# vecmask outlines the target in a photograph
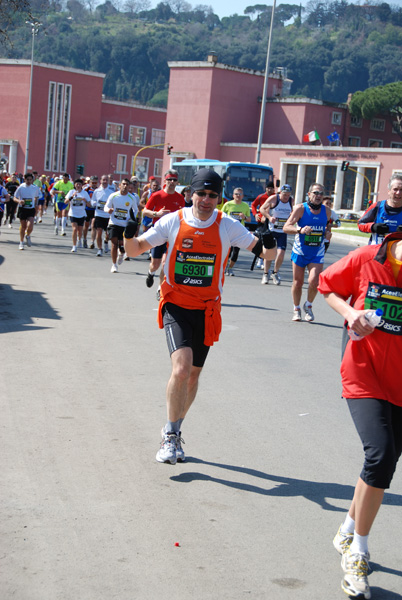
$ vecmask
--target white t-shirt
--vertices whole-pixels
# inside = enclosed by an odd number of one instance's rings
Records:
[[[107,200],[105,208],[113,208],[113,212],[109,213],[109,225],[116,225],[121,227],[125,227],[130,217],[130,210],[131,208],[136,218],[138,211],[138,204],[137,200],[138,196],[129,194],[123,195],[119,192],[111,194]]]
[[[104,212],[104,208],[109,197],[113,192],[108,185],[108,187],[104,188],[101,186],[94,191],[92,198],[92,203],[95,209],[95,217],[105,218],[109,219],[110,215],[108,213]]]
[[[38,187],[33,184],[27,185],[26,183],[22,183],[17,189],[15,193],[14,197],[19,200],[24,200],[24,204],[23,208],[30,209],[35,208],[36,202],[40,195],[40,191]]]
[[[88,194],[84,189],[79,192],[74,189],[69,191],[66,197],[66,200],[70,200],[68,216],[76,218],[81,218],[86,217],[86,202],[90,202],[90,198]]]

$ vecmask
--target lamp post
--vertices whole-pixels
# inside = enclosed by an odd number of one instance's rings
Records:
[[[38,33],[41,23],[37,21],[26,21],[26,25],[27,24],[31,25],[32,36],[31,59],[30,85],[29,94],[29,99],[28,112],[27,125],[26,146],[24,168],[24,173],[26,173],[28,168],[28,161],[30,138],[30,128],[31,114],[32,94],[33,78],[34,56],[34,45],[35,35]]]
[[[266,103],[267,93],[269,74],[269,70],[271,47],[272,34],[273,28],[275,8],[276,4],[276,0],[273,0],[273,4],[272,8],[269,34],[267,52],[266,65],[264,81],[264,85],[261,110],[259,129],[257,146],[256,157],[256,163],[258,164],[260,161],[261,148],[263,135],[264,124]]]

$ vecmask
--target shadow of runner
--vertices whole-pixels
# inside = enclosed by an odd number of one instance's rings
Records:
[[[42,293],[26,290],[16,290],[11,285],[0,284],[0,333],[8,333],[17,331],[46,329],[46,327],[34,325],[34,318],[59,320],[61,318],[48,302]]]
[[[205,461],[196,458],[186,457],[186,464],[196,463],[219,468],[244,474],[255,478],[276,484],[274,487],[264,487],[258,486],[253,483],[243,483],[215,477],[199,472],[187,472],[176,476],[172,476],[171,480],[183,483],[190,483],[194,481],[209,481],[247,492],[275,497],[302,497],[321,506],[325,510],[345,513],[345,509],[333,505],[326,499],[352,500],[355,486],[326,482],[320,482],[296,479],[268,474],[254,469]],[[385,493],[383,505],[402,506],[402,496],[394,494]]]

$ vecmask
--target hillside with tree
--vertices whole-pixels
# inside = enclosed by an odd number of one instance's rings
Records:
[[[33,18],[41,23],[35,42],[35,61],[105,73],[104,94],[110,98],[166,106],[169,71],[167,61],[205,60],[209,51],[216,51],[220,63],[264,71],[272,7],[260,4],[247,6],[242,16],[237,14],[220,19],[208,5],[192,6],[184,0],[168,0],[151,9],[149,0],[108,0],[100,5],[94,0],[11,0],[0,5],[0,57],[5,58],[31,58],[31,27],[24,22]],[[311,0],[304,9],[298,4],[282,4],[276,7],[270,67],[285,67],[292,82],[291,94],[333,102],[345,102],[350,92],[402,81],[402,8],[384,3],[359,5],[342,0],[329,1]]]

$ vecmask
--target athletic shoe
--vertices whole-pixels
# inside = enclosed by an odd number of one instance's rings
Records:
[[[299,309],[295,309],[293,312],[292,322],[293,321],[301,321],[301,310]]]
[[[9,229],[13,228],[12,227],[11,223],[9,223],[8,226]]]
[[[148,272],[146,280],[146,285],[149,289],[150,288],[153,286],[154,282],[154,274]]]
[[[34,224],[37,224],[37,219],[38,218],[34,217]]]
[[[305,302],[303,306],[303,309],[305,313],[305,320],[309,322],[315,321],[314,320],[314,315],[312,310],[312,306],[307,306],[307,302]]]
[[[26,242],[28,247],[31,247],[32,246],[31,237],[28,235],[26,235]]]
[[[38,223],[42,223],[42,218],[39,218],[38,221]]]
[[[77,251],[77,247],[75,246],[73,246],[71,250],[71,253],[76,253]]]
[[[111,268],[111,273],[116,273],[118,272],[118,268],[117,264],[113,264]]]
[[[264,264],[264,262],[262,258],[258,258],[256,266],[256,268],[263,268]]]
[[[106,255],[109,251],[108,242],[104,242],[104,252]]]
[[[90,244],[89,248],[92,249],[96,248],[95,247],[95,245],[93,241],[90,243]]]
[[[79,238],[77,246],[78,248],[82,248],[83,246],[81,238],[80,240]]]
[[[56,224],[55,229],[55,235],[58,235],[58,228]]]
[[[98,249],[97,255],[95,256],[99,257],[102,257],[103,253],[102,249]]]
[[[124,259],[124,253],[119,253],[117,263],[119,265],[121,265]]]
[[[229,276],[235,276],[234,271],[233,273],[233,269],[228,268],[226,274]]]
[[[274,284],[275,285],[280,285],[281,281],[281,277],[280,277],[279,273],[272,273],[271,277]]]
[[[130,258],[127,254],[126,252],[124,255],[124,261],[130,261]]]
[[[176,446],[176,458],[177,462],[185,462],[185,454],[183,449],[181,445],[181,443],[185,443],[182,437],[181,436],[181,432],[177,435]],[[161,436],[163,440],[165,436],[165,425],[161,430]]]
[[[163,463],[169,463],[175,465],[177,461],[177,444],[179,436],[172,432],[166,433],[162,430],[163,434],[163,438],[159,449],[156,455],[156,461]]]
[[[88,247],[87,241],[85,238],[83,241],[83,247],[87,249]]]
[[[264,273],[262,279],[261,284],[269,284],[269,275],[266,273]]]
[[[21,242],[19,244],[19,250],[24,250],[24,244],[25,243]]]
[[[160,287],[158,287],[156,294],[156,298],[158,302],[160,301],[160,297],[161,293]]]
[[[336,535],[333,540],[333,544],[336,550],[342,555],[349,550],[349,547],[353,540],[353,533],[345,533],[347,534],[341,532],[341,526],[340,526]]]
[[[343,554],[341,564],[345,574],[341,586],[344,592],[351,597],[369,600],[371,596],[370,588],[368,582],[369,559],[370,557],[368,553],[356,553],[352,554],[349,549],[347,552]]]
[[[61,236],[66,236],[66,233],[64,229],[62,229]]]

